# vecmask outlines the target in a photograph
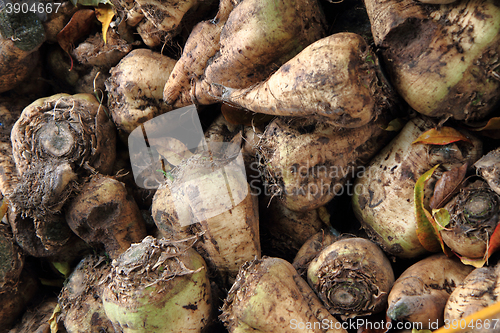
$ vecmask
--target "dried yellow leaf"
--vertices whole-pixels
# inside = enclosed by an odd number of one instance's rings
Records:
[[[112,20],[115,14],[114,8],[112,5],[108,4],[100,4],[98,8],[95,9],[95,13],[96,17],[102,24],[102,31],[104,43],[106,44],[107,40],[106,41],[107,31]]]
[[[56,307],[55,307],[53,312],[52,315],[48,321],[48,322],[50,326],[51,333],[56,333],[58,332],[58,328],[57,317],[61,312],[62,311],[60,306],[58,303]]]

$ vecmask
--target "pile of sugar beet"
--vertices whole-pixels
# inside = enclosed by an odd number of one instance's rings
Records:
[[[0,2],[0,332],[387,332],[500,332],[500,261],[500,104],[500,0],[346,0],[338,2],[319,0],[113,0],[62,2],[35,0],[27,2]],[[183,121],[189,117],[199,130],[192,135]]]

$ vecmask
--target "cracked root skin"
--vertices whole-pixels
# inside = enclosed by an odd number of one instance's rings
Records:
[[[425,324],[433,323],[439,321],[440,325],[443,324],[443,320],[444,308],[450,294],[465,278],[473,269],[473,267],[462,264],[458,258],[449,258],[442,254],[437,254],[426,258],[411,266],[401,274],[394,284],[388,298],[389,307],[386,314],[393,320],[406,320],[412,322],[422,322],[425,330],[431,328]]]

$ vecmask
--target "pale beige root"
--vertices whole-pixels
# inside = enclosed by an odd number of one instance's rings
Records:
[[[73,60],[58,46],[50,45],[46,61],[50,72],[49,76],[55,76],[54,84],[59,87],[55,89],[71,90],[80,93],[88,93],[97,95],[100,99],[104,99],[105,87],[105,82],[110,76],[109,72],[111,67],[116,65],[123,57],[131,51],[133,46],[138,43],[126,41],[118,32],[118,28],[114,27],[107,30],[107,39],[105,44],[101,32],[90,36],[78,45],[70,52]]]
[[[324,15],[317,1],[313,0],[298,1],[290,0],[275,2],[259,0],[241,1],[231,13],[220,34],[220,50],[210,61],[204,72],[204,77],[195,79],[195,85],[192,92],[199,104],[210,104],[216,101],[212,96],[210,85],[215,84],[230,88],[246,88],[264,80],[280,66],[300,52],[306,47],[324,36],[325,20]],[[300,13],[299,17],[295,13]]]
[[[487,181],[490,188],[500,195],[500,147],[495,150],[491,151],[480,159],[474,164],[478,174]]]
[[[423,324],[423,329],[430,329],[429,325],[438,321],[440,327],[443,323],[444,307],[451,293],[466,277],[473,269],[473,267],[462,264],[458,258],[449,258],[442,254],[435,254],[419,261],[404,271],[398,278],[394,284],[388,298],[388,303],[387,316],[393,320],[398,321],[406,320],[411,322]]]
[[[383,311],[386,305],[387,298],[395,279],[391,264],[381,249],[374,243],[367,239],[354,237],[339,240],[323,249],[316,258],[312,260],[308,267],[307,276],[308,283],[319,296],[325,306],[332,314],[337,315],[344,319],[374,314]]]
[[[296,269],[300,276],[306,277],[307,270],[310,263],[322,250],[336,241],[339,240],[339,233],[335,229],[331,228],[327,228],[326,230],[322,230],[311,237],[304,243],[297,253],[293,261],[293,265],[295,269]]]
[[[224,117],[229,123],[247,126],[257,127],[262,125],[274,119],[274,116],[270,115],[263,114],[257,113],[235,106],[225,103],[221,103],[220,108],[221,112]]]
[[[292,260],[295,255],[304,243],[311,237],[316,234],[322,229],[327,229],[330,225],[330,215],[324,206],[309,211],[301,212],[292,211],[284,206],[280,201],[271,199],[270,197],[261,196],[259,211],[260,211],[260,221],[261,235],[266,235],[267,237],[262,239],[264,251],[288,260]]]
[[[324,307],[313,291],[297,273],[291,264],[280,258],[266,257],[260,260],[254,260],[245,264],[241,268],[236,281],[231,288],[225,301],[220,318],[231,333],[238,332],[251,332],[287,333],[297,332],[306,333],[320,332],[345,333],[340,324]]]
[[[222,283],[232,283],[240,267],[243,263],[261,255],[259,231],[259,213],[257,196],[250,187],[244,173],[245,167],[241,152],[242,139],[240,126],[230,125],[220,116],[205,133],[207,151],[197,152],[189,158],[182,160],[170,174],[173,179],[168,179],[166,184],[160,186],[154,195],[152,207],[152,215],[156,225],[165,237],[176,239],[199,235],[200,239],[194,246],[205,259],[212,273],[222,279]]]
[[[117,259],[113,261],[110,275],[104,285],[103,297],[103,304],[107,317],[112,321],[115,331],[127,333],[169,332],[174,333],[199,332],[209,323],[212,313],[210,284],[205,263],[202,257],[192,248],[193,239],[174,241],[164,239],[158,240],[148,236],[140,243],[133,245]]]
[[[468,316],[497,302],[500,295],[500,265],[488,267],[477,268],[470,273],[455,289],[451,294],[446,304],[444,312],[444,320],[451,324],[456,323],[456,326],[460,326],[460,320]],[[482,321],[481,326],[477,325],[472,329],[463,332],[469,332],[484,333],[488,332],[495,333],[500,332],[500,328],[497,321],[500,320],[500,316],[496,316]]]
[[[148,47],[153,48],[157,46],[165,43],[166,39],[166,33],[156,28],[153,22],[144,18],[137,26],[136,29],[137,33],[140,35],[142,40]]]
[[[102,173],[108,173],[112,168],[112,162],[115,156],[115,148],[114,143],[115,136],[114,127],[107,117],[105,108],[97,101],[93,95],[85,94],[70,95],[66,94],[57,94],[52,96],[38,99],[25,108],[12,129],[11,138],[16,166],[21,173],[27,171],[33,165],[40,160],[56,159],[60,158],[79,165],[84,163]],[[32,134],[35,128],[39,129],[36,133],[35,142],[27,139],[25,135]],[[77,134],[88,131],[94,134],[92,138],[87,138],[87,134],[79,138]],[[68,132],[77,137],[63,137]],[[31,156],[31,150],[35,150],[36,156]],[[54,126],[61,131],[55,132]],[[51,137],[50,134],[63,136]],[[41,145],[33,149],[30,146]],[[95,147],[91,152],[90,147]]]
[[[437,164],[449,170],[467,163],[471,166],[482,154],[482,144],[479,140],[464,132],[467,137],[471,140],[473,145],[463,142],[458,142],[443,146],[436,146],[424,144],[412,144],[422,133],[436,126],[434,122],[427,118],[416,117],[408,122],[396,138],[379,152],[366,167],[365,173],[359,176],[355,183],[355,189],[353,197],[353,209],[358,219],[371,238],[379,244],[386,252],[401,258],[411,258],[427,253],[419,241],[416,233],[417,225],[414,214],[414,191],[415,183],[421,175]],[[425,193],[429,198],[432,194],[433,181],[429,180],[425,189]],[[437,172],[436,177],[441,173]]]
[[[0,288],[0,307],[3,311],[0,311],[0,327],[3,329],[7,329],[12,326],[25,309],[30,300],[35,296],[39,288],[38,281],[30,272],[23,270],[17,280],[14,280]]]
[[[263,130],[259,127],[251,126],[245,126],[243,131],[243,135],[244,141],[242,148],[242,152],[245,154],[256,156],[258,152],[258,145],[261,139],[261,135],[263,134]]]
[[[387,134],[378,124],[374,122],[358,128],[348,129],[339,129],[324,123],[317,122],[313,120],[277,118],[267,126],[258,148],[261,162],[262,175],[270,193],[278,197],[285,207],[294,211],[306,211],[315,209],[324,205],[337,195],[347,191],[343,186],[362,169],[362,167],[386,142]]]
[[[338,33],[322,39],[310,45],[289,61],[282,66],[266,80],[244,89],[235,89],[230,85],[214,81],[210,88],[210,93],[221,100],[247,109],[255,112],[285,116],[308,116],[338,127],[345,128],[361,127],[374,119],[380,114],[387,111],[391,104],[392,95],[385,84],[378,78],[379,70],[376,56],[361,36],[351,33]]]
[[[151,208],[154,221],[162,236],[168,239],[184,239],[193,236],[192,227],[188,225],[181,225],[180,220],[192,220],[192,214],[189,209],[182,210],[177,208],[173,195],[168,185],[164,184],[159,186],[154,195]]]
[[[218,52],[220,47],[219,43],[221,31],[235,5],[235,1],[231,0],[221,0],[218,12],[214,19],[201,22],[194,27],[189,37],[184,46],[181,57],[170,74],[163,91],[163,98],[166,103],[175,107],[180,107],[192,104],[191,93],[191,80],[202,75],[207,65],[208,60]]]
[[[2,4],[2,11],[0,11],[0,93],[11,90],[22,81],[27,78],[37,65],[40,55],[37,51],[41,45],[45,40],[45,32],[41,22],[34,13],[20,11],[16,14],[14,9],[9,12],[5,4]]]
[[[250,188],[248,188],[248,195],[243,201],[232,209],[219,215],[200,222],[199,231],[205,233],[202,237],[202,241],[195,246],[206,256],[207,263],[218,270],[229,283],[233,282],[241,265],[247,261],[261,256],[261,251],[259,233],[258,200],[256,195],[252,194]]]
[[[12,156],[12,147],[10,142],[0,142],[0,193],[6,195],[12,191],[14,186],[13,181],[17,175],[15,167],[15,163]]]
[[[436,117],[451,117],[461,120],[472,120],[484,118],[499,100],[498,90],[500,86],[500,76],[498,70],[498,54],[500,50],[500,5],[494,0],[468,0],[447,5],[431,6],[411,0],[367,0],[365,4],[370,18],[375,44],[380,48],[393,84],[396,89],[412,108],[425,115]]]
[[[111,76],[105,83],[109,100],[108,105],[114,122],[119,130],[129,133],[139,125],[157,116],[172,110],[170,106],[165,105],[162,100],[162,93],[167,77],[174,67],[176,61],[168,57],[146,49],[138,49],[131,52],[119,62],[119,64],[110,71]]]
[[[134,0],[141,8],[147,20],[151,22],[156,29],[167,32],[173,36],[175,36],[182,20],[186,12],[198,4],[199,0],[178,0],[169,2],[165,2],[153,0]]]
[[[444,207],[450,213],[450,220],[448,225],[440,233],[445,244],[453,251],[462,257],[471,258],[483,258],[487,252],[491,236],[495,230],[500,220],[500,196],[490,189],[486,182],[482,180],[478,180],[463,184],[459,193],[452,198]]]
[[[54,326],[59,328],[57,332],[65,333],[66,332],[62,327],[59,316],[60,313],[54,313],[58,304],[56,297],[51,297],[28,307],[20,319],[12,329],[7,332],[10,333],[24,333],[28,332],[39,333],[50,333],[50,328],[51,318],[54,314],[53,321],[58,324]]]
[[[147,235],[145,223],[138,206],[134,200],[129,194],[124,184],[113,178],[100,175],[96,175],[82,187],[80,194],[74,198],[65,210],[66,221],[74,233],[91,245],[98,248],[104,248],[107,254],[114,259],[127,250],[132,243],[138,243]]]
[[[239,141],[235,144],[241,145],[241,136],[242,126],[238,125],[232,124],[225,119],[222,115],[221,115],[216,118],[205,132],[205,137],[209,145],[213,143],[219,143]]]
[[[113,332],[113,326],[105,314],[102,302],[103,279],[107,277],[111,270],[111,264],[110,260],[102,256],[94,255],[88,255],[77,265],[69,277],[65,285],[58,296],[58,302],[61,307],[62,316],[61,321],[64,321],[64,326],[68,333],[109,332]]]
[[[199,201],[199,197],[191,197],[186,194],[174,200],[175,196],[171,194],[170,188],[162,185],[157,191],[153,199],[152,212],[155,223],[165,237],[176,239],[200,235],[200,241],[195,244],[195,248],[201,253],[212,271],[221,277],[224,283],[232,283],[238,272],[239,267],[244,263],[255,258],[260,258],[261,253],[259,231],[258,206],[257,198],[248,187],[248,193],[243,201],[231,209],[195,224],[187,225],[194,222],[194,215],[190,205]],[[184,199],[186,206],[180,208],[178,203]],[[217,192],[212,192],[212,196],[217,197]],[[197,202],[206,206],[203,202]]]
[[[14,190],[8,197],[15,213],[19,213],[31,217],[37,221],[50,220],[51,218],[58,219],[55,215],[60,212],[64,204],[69,198],[78,188],[78,176],[73,170],[71,165],[67,162],[53,161],[48,160],[44,165],[39,161],[29,169],[23,172],[17,169],[19,174],[18,181]]]
[[[262,128],[253,126],[251,127],[238,124],[234,124],[230,122],[222,115],[219,115],[212,123],[205,133],[205,137],[209,146],[215,143],[215,147],[227,145],[227,150],[232,146],[236,154],[236,147],[241,147],[240,153],[241,151],[247,174],[247,179],[251,179],[250,174],[253,174],[253,171],[258,171],[256,167],[251,164],[255,159],[257,152],[257,147],[259,140],[259,136],[263,133]]]

